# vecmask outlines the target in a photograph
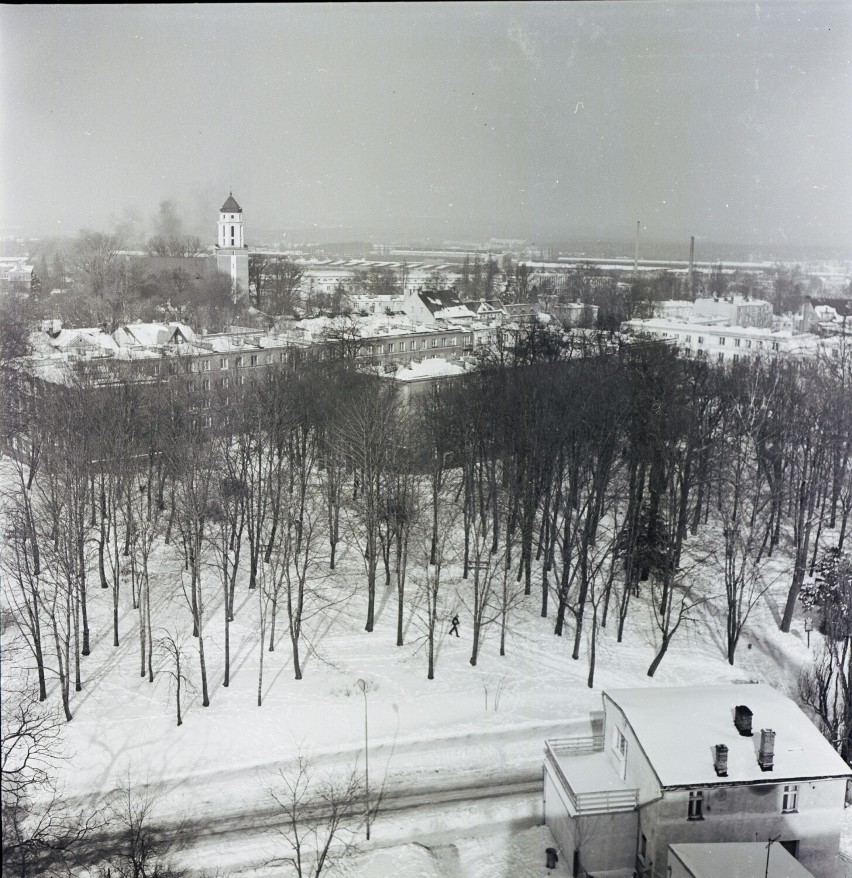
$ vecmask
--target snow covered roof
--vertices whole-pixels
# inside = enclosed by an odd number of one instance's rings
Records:
[[[408,382],[440,377],[445,377],[463,374],[465,370],[462,366],[442,358],[425,359],[418,363],[412,362],[397,370],[394,377],[399,381]]]
[[[671,853],[684,865],[693,878],[717,878],[722,875],[728,878],[752,878],[765,875],[769,878],[813,878],[812,873],[803,866],[780,844],[772,844],[769,853],[769,865],[767,871],[767,846],[765,842],[733,842],[729,843],[696,843],[674,844],[670,846]]]
[[[789,779],[852,776],[852,771],[803,712],[789,699],[767,684],[732,685],[665,687],[608,690],[603,693],[605,707],[608,699],[623,712],[663,787],[696,786],[707,784],[753,782],[776,782]],[[771,771],[762,771],[757,760],[762,728],[776,731],[774,765]],[[734,724],[734,711],[739,704],[752,710],[753,737],[742,737]],[[720,744],[728,746],[728,777],[720,778],[714,770],[714,747]]]
[[[442,312],[444,316],[473,316],[473,312],[466,306],[461,303],[454,290],[429,290],[418,292],[419,298],[432,314]]]
[[[116,343],[121,346],[131,346],[156,347],[171,343],[192,342],[196,339],[192,329],[183,323],[142,323],[126,324],[120,327],[112,334]]]

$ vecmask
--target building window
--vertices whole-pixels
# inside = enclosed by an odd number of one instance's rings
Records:
[[[389,354],[394,352],[394,344],[389,342],[386,346],[386,353],[390,353]]]
[[[229,385],[229,380],[226,376],[221,379],[221,385],[222,389],[227,389]]]
[[[734,346],[736,347],[740,347],[741,345],[741,339],[737,338],[734,341]]]
[[[446,338],[442,338],[441,341],[441,347],[446,347],[447,345]]]
[[[222,357],[224,358],[220,358],[220,370],[227,370],[229,367],[229,361],[227,357]]]
[[[202,384],[202,390],[206,392],[210,390],[210,380],[208,379],[203,379]]]
[[[752,341],[750,340],[746,340],[746,346],[747,348],[751,348],[752,346]]]
[[[157,377],[160,373],[160,364],[156,363],[152,365],[152,374]]]
[[[250,358],[250,365],[253,366],[257,366],[258,364],[258,355],[251,355]]]
[[[202,363],[202,370],[206,372],[211,370],[211,360],[207,359],[205,359]]]
[[[797,812],[798,794],[799,788],[797,784],[784,785],[782,805],[782,812],[784,813]]]
[[[703,820],[703,792],[699,791],[694,791],[689,793],[688,820]]]
[[[237,356],[235,360],[235,367],[239,367],[243,366],[243,357],[241,356]]]
[[[451,338],[451,346],[457,346],[457,336],[456,338],[455,336]]]
[[[206,416],[204,419],[204,427],[207,428],[211,428],[213,424],[212,416]]]
[[[724,337],[719,337],[719,344],[720,346],[724,346],[726,343],[726,338]]]
[[[243,375],[239,375],[237,378],[236,382],[238,386],[242,387],[245,383],[245,378]]]
[[[617,754],[620,758],[625,759],[627,754],[627,740],[619,728],[615,728],[614,748]]]
[[[431,346],[432,348],[436,348],[437,346],[437,338],[432,338],[431,341]]]
[[[702,336],[698,336],[698,340],[697,340],[699,345],[703,345],[704,341],[704,337]]]
[[[463,338],[463,344],[466,346],[472,346],[473,338],[472,334],[466,334]]]

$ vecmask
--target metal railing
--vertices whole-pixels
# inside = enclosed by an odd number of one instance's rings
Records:
[[[546,744],[547,748],[557,755],[579,755],[604,751],[604,735],[585,735],[568,737],[547,739]]]
[[[571,739],[558,739],[546,741],[546,758],[554,773],[560,780],[564,791],[576,811],[580,814],[597,814],[636,809],[638,802],[638,788],[593,791],[578,793],[572,787],[559,762],[558,756],[574,756],[585,755],[600,751],[602,747],[593,747],[598,736],[588,736],[583,738]]]

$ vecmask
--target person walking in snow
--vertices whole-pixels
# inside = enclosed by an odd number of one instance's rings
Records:
[[[458,615],[455,614],[451,621],[451,628],[449,633],[450,635],[455,634],[456,637],[460,637],[458,629],[460,622]]]

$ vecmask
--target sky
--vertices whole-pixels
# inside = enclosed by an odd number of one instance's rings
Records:
[[[380,5],[0,6],[0,234],[73,234],[83,227],[106,229],[131,216],[149,226],[162,200],[174,200],[189,228],[213,240],[217,209],[231,190],[244,209],[247,243],[252,244],[252,229],[341,228],[383,240],[516,238],[544,241],[579,236],[630,237],[638,219],[649,238],[852,246],[852,3],[837,2],[686,2]]]

